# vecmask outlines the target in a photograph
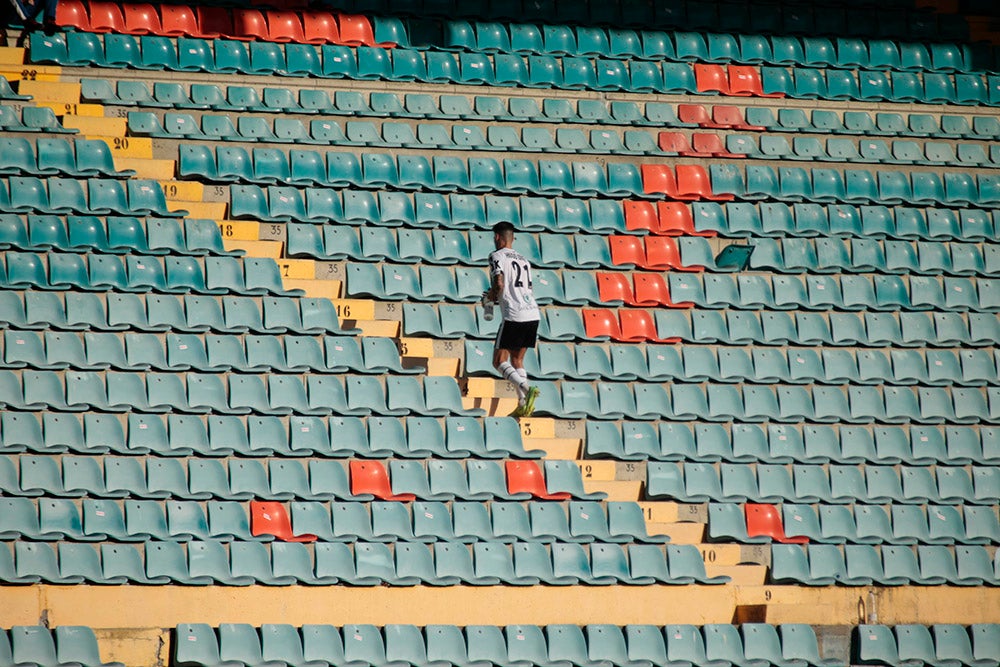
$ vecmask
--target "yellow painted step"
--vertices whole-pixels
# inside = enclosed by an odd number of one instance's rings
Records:
[[[223,220],[218,222],[221,235],[224,240],[236,241],[245,240],[258,240],[260,223],[251,221],[243,221]]]
[[[459,371],[459,360],[455,358],[430,358],[422,361],[419,365],[424,365],[428,376],[440,377],[447,376],[454,377],[458,375]],[[406,366],[404,357],[404,367]]]
[[[470,397],[483,398],[487,398],[505,394],[498,391],[497,384],[493,378],[481,377],[468,378],[468,394]]]
[[[707,565],[726,566],[733,566],[743,564],[741,544],[723,544],[707,543],[698,546],[700,552]]]
[[[731,578],[730,585],[745,586],[760,586],[764,584],[766,579],[767,568],[760,565],[715,565],[706,563],[706,574],[709,576],[716,576],[725,575]]]
[[[703,542],[705,529],[705,524],[690,522],[682,522],[680,523],[671,523],[663,524],[659,523],[649,524],[647,529],[658,534],[665,534],[670,536],[673,543],[680,544],[689,544],[698,545]]]
[[[0,47],[0,65],[18,65],[23,64],[26,51],[24,48],[4,47]]]
[[[163,177],[159,177],[166,197],[174,201],[189,203],[190,202],[203,202],[204,186],[202,183],[190,181],[178,181],[170,180],[174,174],[175,162],[171,160],[136,161],[138,162],[151,162],[162,163],[170,169],[169,173],[164,180]]]
[[[520,419],[521,432],[523,437],[540,438],[555,438],[555,419],[546,417],[530,417],[532,418]]]
[[[184,209],[188,211],[187,217],[193,218],[218,220],[224,218],[227,204],[223,202],[194,202],[172,201],[167,199],[168,207],[172,210],[179,210]]]
[[[355,326],[361,330],[363,336],[388,337],[393,338],[398,337],[401,323],[397,321],[379,320],[355,320]]]
[[[234,241],[223,238],[223,246],[227,251],[242,250],[250,257],[265,257],[277,260],[281,257],[281,250],[282,246],[281,242],[253,240],[255,241]]]
[[[134,170],[137,178],[153,179],[161,181],[169,181],[175,174],[175,160],[157,160],[145,158],[120,156],[113,154],[115,167],[119,170]],[[169,191],[165,191],[167,196],[172,196]],[[190,185],[200,185],[195,182]]]
[[[607,493],[607,501],[637,501],[640,497],[641,482],[637,481],[597,481],[584,479],[584,488],[588,493],[597,492],[602,492]]]
[[[78,104],[80,101],[81,83],[41,81],[27,79],[20,82],[19,93],[23,95],[31,95],[35,102],[54,102]],[[124,135],[124,119],[120,119],[122,124]]]
[[[342,320],[374,320],[374,302],[368,300],[350,299],[339,299],[334,301],[338,316]]]
[[[84,135],[93,135],[105,137],[116,137],[120,140],[111,148],[126,149],[133,139],[124,137],[126,120],[121,118],[94,117],[82,115],[65,114],[62,121],[64,127],[78,129]],[[135,157],[146,157],[145,155],[138,155]],[[147,138],[134,138],[138,139],[149,139]],[[148,157],[152,157],[151,152]]]
[[[114,158],[124,157],[133,158],[152,159],[152,139],[147,137],[134,137],[116,136],[105,133],[86,133],[86,138],[103,140],[109,147]],[[111,120],[116,121],[121,119],[110,118],[105,120]]]
[[[52,82],[59,82],[62,75],[62,68],[58,66],[20,65],[14,64],[0,64],[0,74],[11,81],[30,81],[47,83]]]
[[[315,280],[316,269],[314,260],[308,259],[280,259],[278,262],[279,272],[282,278],[286,278],[302,280]]]
[[[578,461],[577,464],[580,468],[582,477],[586,483],[587,480],[600,481],[616,481],[616,463],[609,460],[605,461],[591,460],[586,461]]]
[[[96,118],[102,118],[106,115],[104,105],[74,102],[57,102],[49,101],[47,102],[39,102],[36,106],[50,108],[57,116],[74,115]]]
[[[287,278],[283,280],[283,284],[286,289],[300,289],[304,290],[307,297],[312,298],[321,298],[334,299],[340,296],[342,285],[341,281],[333,280],[297,279]]]
[[[429,359],[434,357],[434,340],[425,338],[402,337],[399,342],[402,356],[425,358]]]
[[[643,501],[638,503],[642,511],[647,523],[670,523],[678,520],[678,504],[673,502],[651,501]]]
[[[533,445],[533,448],[542,449],[546,451],[546,458],[564,460],[574,460],[580,457],[582,448],[580,439],[571,438],[533,438],[537,443]]]

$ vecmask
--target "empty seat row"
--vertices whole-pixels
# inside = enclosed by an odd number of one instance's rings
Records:
[[[675,218],[692,218],[692,224],[701,234],[715,232],[722,235],[740,237],[839,237],[871,239],[994,241],[996,237],[995,213],[985,209],[967,208],[955,210],[936,208],[919,209],[900,205],[832,205],[826,206],[820,203],[736,202],[721,204],[714,202],[692,202],[689,214],[685,208],[675,206],[657,211],[661,227]],[[639,206],[648,219],[652,214],[646,206],[652,202],[628,202],[626,206]]]
[[[103,219],[93,216],[69,216],[0,214],[0,248],[23,250],[33,252],[55,250],[66,252],[123,254],[127,253],[161,255],[173,254],[186,255],[234,255],[242,253],[226,251],[218,224],[212,220],[188,218],[181,222],[174,218],[151,218],[144,220],[132,217],[107,216]]]
[[[676,308],[654,310],[653,316],[657,337],[687,343],[738,345],[826,345],[884,347],[951,347],[965,345],[976,347],[995,345],[1000,339],[1000,322],[990,313],[930,312],[831,312],[829,319],[822,313],[807,311],[723,311],[695,309],[687,312]],[[498,325],[495,320],[485,321],[481,307],[471,308],[465,305],[405,303],[403,309],[405,335],[428,335],[438,338],[461,338],[494,339]],[[542,341],[610,341],[610,335],[590,336],[587,331],[579,309],[546,307],[542,312],[539,334]],[[623,309],[619,312],[648,316],[648,311]],[[637,324],[646,324],[643,316]],[[659,305],[671,305],[667,300]]]
[[[997,465],[1000,461],[1000,431],[992,427],[962,426],[880,426],[870,431],[864,427],[848,426],[808,425],[801,428],[785,424],[734,424],[728,432],[722,424],[651,423],[627,421],[621,423],[591,422],[587,423],[585,445],[588,458],[607,458],[629,461],[672,461],[799,464],[824,464],[829,463],[894,465],[902,462],[908,465]],[[988,472],[975,472],[977,478],[988,479]],[[953,470],[950,474],[961,483],[962,476]]]
[[[321,340],[298,336],[249,335],[244,338],[234,335],[167,334],[162,338],[152,333],[128,333],[122,337],[112,332],[87,332],[81,337],[75,333],[46,331],[41,335],[32,331],[7,329],[3,334],[0,367],[49,369],[104,370],[111,368],[118,370],[195,371],[217,373],[239,372],[258,373],[296,373],[309,371],[323,373],[417,374],[427,369],[417,366],[402,367],[399,351],[394,341],[388,338],[367,336],[360,339],[348,336],[325,337]]]
[[[773,132],[800,132],[824,134],[838,134],[897,137],[901,136],[957,139],[961,138],[991,140],[1000,134],[1000,120],[987,116],[972,116],[945,114],[938,116],[925,113],[903,113],[880,111],[874,114],[861,110],[836,111],[819,109],[783,108],[775,110],[765,107],[749,107],[747,111],[747,124]]]
[[[504,97],[477,95],[472,98],[462,95],[340,90],[330,93],[324,89],[306,88],[297,89],[265,87],[260,91],[250,86],[227,86],[223,89],[215,84],[192,83],[189,87],[179,82],[154,82],[152,89],[142,80],[121,80],[116,83],[101,79],[82,79],[81,100],[113,106],[134,106],[144,108],[185,109],[209,109],[221,111],[253,111],[287,114],[313,114],[425,119],[455,119],[485,121],[603,124],[635,126],[660,126],[687,127],[692,125],[678,119],[674,104],[661,102],[612,101],[562,98]],[[997,132],[983,138],[992,138],[1000,133],[1000,127]]]
[[[25,138],[5,138],[0,140],[0,174],[7,175],[69,176],[74,177],[129,177],[136,173],[131,170],[120,171],[115,167],[111,151],[107,143],[101,140],[75,139],[72,143],[68,140],[59,138],[38,138],[33,145]]]
[[[452,377],[426,377],[423,382],[415,376],[390,376],[384,386],[377,376],[344,376],[312,374],[307,376],[188,373],[184,374],[148,372],[38,371],[7,371],[0,371],[0,401],[8,410],[31,411],[48,408],[58,411],[80,411],[164,413],[173,411],[197,414],[287,414],[361,416],[370,415],[403,416],[413,413],[419,416],[482,416],[481,408],[465,409],[457,381]]]
[[[227,294],[298,296],[304,294],[300,289],[284,289],[277,262],[269,258],[255,258],[217,257],[117,255],[90,253],[86,255],[50,252],[39,254],[8,251],[4,255],[5,265],[0,271],[0,284],[5,289],[81,290],[100,291],[151,292],[182,294]]]
[[[871,544],[934,544],[983,545],[996,542],[1000,537],[995,515],[990,508],[965,506],[964,518],[952,507],[928,507],[926,519],[918,509],[893,506],[891,514],[879,506],[856,505],[852,508],[841,505],[821,505],[817,507],[785,503],[779,511],[768,506],[758,517],[752,512],[757,506],[747,505],[742,509],[736,504],[710,504],[708,534],[713,541],[733,540],[742,543],[759,543],[773,541],[794,543]],[[747,517],[744,525],[744,509]]]
[[[79,0],[69,0],[60,6],[56,18],[57,25],[98,33],[112,32],[141,35],[187,36],[209,38],[222,36],[239,39],[283,42],[351,44],[374,44],[371,22],[364,16],[315,11],[302,12],[248,9],[231,9],[224,7],[195,7],[184,5],[169,5],[157,7],[125,5],[121,7],[100,2],[85,3]]]
[[[838,658],[821,658],[816,632],[808,625],[721,624],[652,626],[648,625],[547,625],[474,626],[428,625],[422,628],[412,625],[306,625],[299,627],[263,624],[259,629],[248,625],[222,624],[216,629],[201,624],[182,624],[177,627],[177,636],[187,641],[173,653],[178,666],[193,667],[221,660],[237,660],[251,667],[263,667],[268,660],[315,661],[338,666],[359,662],[381,667],[401,662],[419,667],[436,663],[448,666],[488,660],[496,664],[575,664],[581,667],[658,660],[665,664],[739,664],[748,659],[764,664],[782,664],[782,650],[788,661],[800,661],[830,667],[844,662]],[[993,635],[975,636],[977,647]]]
[[[697,138],[716,136],[694,134],[694,146],[681,144],[679,155],[732,157],[741,156],[756,159],[818,161],[887,164],[912,164],[924,166],[986,167],[993,168],[1000,166],[1000,154],[992,144],[989,148],[981,144],[933,142],[921,142],[906,140],[889,141],[873,138],[863,138],[858,142],[852,139],[840,138],[794,137],[790,142],[784,135],[761,135],[759,139],[747,134],[732,134],[727,136],[724,145],[719,140],[713,146],[699,148]],[[664,135],[684,137],[678,133],[660,133],[660,147],[665,150]]]
[[[841,170],[821,168],[782,167],[778,169],[768,166],[748,165],[745,170],[733,165],[711,165],[711,191],[719,198],[727,193],[742,200],[774,199],[791,202],[809,201],[818,203],[901,204],[991,207],[1000,202],[1000,176],[954,172],[947,172],[942,176],[936,172],[872,171],[856,169]],[[670,193],[669,168],[665,165],[643,165],[643,181],[648,192]]]
[[[831,238],[791,238],[778,241],[769,238],[752,240],[754,247],[749,267],[781,273],[815,273],[870,272],[931,275],[987,275],[1000,274],[1000,246],[987,243],[982,245],[955,242],[921,241],[916,242],[851,238],[849,244],[846,239]]]
[[[683,502],[775,503],[782,502],[805,503],[895,503],[891,512],[903,522],[924,514],[924,510],[912,505],[932,503],[971,503],[965,507],[969,521],[986,519],[987,536],[1000,537],[1000,529],[989,529],[997,520],[992,507],[976,508],[972,504],[993,505],[1000,494],[1000,469],[993,467],[974,467],[971,475],[963,468],[939,467],[933,472],[924,467],[908,466],[896,470],[890,466],[865,465],[863,470],[855,466],[830,465],[828,470],[816,465],[795,465],[790,468],[779,464],[721,463],[718,470],[712,463],[682,462],[657,462],[649,464],[647,494],[651,498],[673,498]],[[955,507],[939,509],[932,505],[926,509],[925,526],[929,518],[936,531],[949,530],[945,524],[957,522],[960,529],[963,524]],[[906,536],[901,530],[896,533],[897,538]],[[795,524],[805,522],[800,517]]]
[[[465,464],[452,460],[433,460],[425,467],[424,462],[392,459],[388,467],[376,461],[354,459],[349,462],[350,481],[341,462],[312,460],[308,465],[292,460],[270,462],[266,470],[259,460],[232,461],[228,470],[217,461],[199,461],[193,458],[189,463],[187,486],[196,485],[200,498],[208,494],[227,499],[270,498],[285,500],[297,498],[310,500],[340,498],[355,500],[379,499],[396,501],[427,500],[437,501],[497,499],[504,500],[566,500],[572,498],[595,500],[604,499],[605,493],[585,493],[579,467],[572,461],[547,460],[542,467],[533,461],[506,460],[502,466],[499,461],[468,459]],[[62,471],[54,458],[42,456],[22,456],[19,462],[19,475],[14,474],[13,458],[3,457],[5,493],[13,494],[60,496],[109,495],[113,497],[148,496],[163,498],[173,488],[182,494],[185,486],[183,468],[174,463],[155,460],[144,471],[141,459],[133,457],[114,457],[105,462],[103,476],[100,463],[90,458],[70,457],[63,461]],[[215,434],[227,428],[239,438],[240,422],[222,421]],[[251,455],[261,455],[261,449]]]
[[[525,450],[517,425],[506,417],[478,419],[467,417],[447,417],[441,422],[434,418],[409,416],[402,422],[396,418],[372,417],[370,421],[357,417],[289,417],[285,420],[275,416],[229,416],[206,418],[170,414],[165,416],[130,413],[123,423],[114,415],[87,412],[78,416],[53,412],[11,413],[0,416],[4,453],[29,452],[43,454],[75,453],[175,457],[225,457],[232,456],[408,458],[540,458],[541,450]],[[152,459],[148,465],[150,474],[155,471],[175,476],[179,465],[163,459]],[[199,467],[219,471],[218,465],[205,463]],[[150,481],[146,488],[154,490],[159,487]]]
[[[639,169],[632,163],[567,162],[552,160],[469,158],[434,156],[432,160],[422,155],[396,155],[381,153],[365,153],[361,159],[354,153],[328,153],[324,156],[316,151],[296,150],[289,152],[287,165],[283,153],[256,151],[252,179],[246,150],[217,148],[217,161],[210,150],[196,147],[181,151],[181,159],[189,158],[190,174],[222,182],[246,180],[268,184],[281,181],[296,185],[325,185],[343,188],[353,186],[370,189],[390,189],[509,194],[533,194],[554,197],[564,195],[579,197],[646,197]]]
[[[1000,309],[1000,281],[990,278],[943,277],[920,275],[873,274],[809,275],[802,277],[792,275],[773,275],[770,283],[761,275],[706,274],[695,276],[691,274],[671,273],[668,277],[669,292],[674,303],[692,303],[701,308],[724,308],[793,310],[798,309],[821,310],[929,311],[990,312]]]
[[[0,294],[0,328],[72,331],[203,332],[273,334],[322,334],[341,335],[359,333],[356,329],[342,329],[337,309],[329,299],[266,296],[257,301],[254,296],[210,296],[159,294],[112,293],[2,290]]]
[[[535,410],[538,415],[563,419],[652,420],[730,422],[734,421],[795,423],[802,422],[837,423],[897,423],[914,422],[922,424],[956,423],[960,424],[993,423],[1000,420],[1000,389],[967,388],[874,386],[814,386],[810,389],[800,385],[729,385],[709,383],[706,387],[690,384],[673,384],[669,390],[661,384],[601,382],[596,388],[590,381],[564,381],[558,384],[547,381],[537,381],[540,391]]]
[[[9,631],[0,629],[0,651],[11,660],[21,664],[48,665],[54,667],[67,667],[71,665],[85,665],[89,667],[121,667],[123,663],[102,661],[96,636],[91,627],[60,625],[51,630],[45,626],[14,626]]]
[[[996,88],[997,77],[993,75],[984,76],[979,73],[910,72],[898,71],[887,72],[868,69],[855,70],[770,67],[761,67],[762,90],[766,94],[782,94],[792,98],[878,102],[994,106],[1000,103]]]
[[[348,120],[342,124],[332,119],[311,121],[308,131],[302,122],[295,119],[271,119],[263,116],[241,115],[235,122],[227,115],[201,115],[200,122],[187,114],[165,114],[163,126],[153,112],[129,112],[129,132],[135,136],[208,140],[248,141],[355,146],[449,150],[495,151],[597,154],[662,155],[667,153],[658,148],[652,134],[645,130],[625,130],[622,135],[616,130],[604,129],[584,130],[569,128],[557,128],[554,133],[547,128],[530,126],[519,127],[492,125],[484,130],[477,125],[417,123],[415,127],[408,123],[384,121],[379,125],[370,121]]]
[[[937,624],[929,627],[913,624],[902,624],[892,627],[881,625],[860,625],[853,633],[852,641],[857,658],[864,662],[875,662],[896,667],[904,660],[928,659],[933,662],[951,662],[962,665],[970,665],[992,663],[995,651],[991,646],[998,636],[998,628],[989,624],[974,624],[966,628],[959,625]],[[968,573],[977,577],[980,571],[967,556],[978,551],[973,549],[968,553],[958,551],[960,577],[964,578]],[[963,565],[969,566],[969,570],[963,570]]]
[[[602,543],[570,544],[518,543],[512,546],[494,542],[481,542],[471,545],[441,542],[431,545],[416,543],[316,543],[313,548],[298,542],[238,542],[193,541],[189,543],[148,541],[141,545],[106,543],[95,545],[60,541],[55,547],[47,543],[15,542],[13,556],[7,544],[0,544],[0,579],[7,583],[107,584],[266,585],[436,586],[556,585],[583,585],[723,584],[729,577],[707,577],[701,556],[694,546],[623,545]]]
[[[53,177],[43,178],[20,176],[11,176],[6,184],[0,180],[0,213],[82,214],[87,215],[152,215],[162,217],[181,217],[187,215],[187,210],[169,210],[162,187],[157,181],[133,179],[124,182],[107,179],[91,179],[87,181]]]
[[[415,501],[411,509],[398,501],[385,501],[325,504],[313,501],[291,503],[288,511],[293,536],[310,535],[328,542],[498,542],[661,543],[669,541],[667,536],[647,536],[641,509],[636,503],[610,503],[606,510],[597,502],[574,502],[567,507],[553,502],[532,502],[527,505],[498,501],[477,508],[474,502],[457,501],[450,507],[439,501]],[[115,509],[110,513],[124,516],[124,523],[112,530],[110,524],[94,528],[91,507],[83,510],[86,526],[76,505],[48,497],[38,501],[38,513],[29,499],[3,499],[5,514],[0,520],[0,534],[5,539],[99,541],[109,538],[116,541],[215,539],[218,529],[198,508],[185,501],[124,500],[123,510]],[[209,504],[208,515],[213,517],[222,503]],[[108,503],[95,503],[93,507],[109,508]]]
[[[894,349],[887,354],[877,350],[824,349],[755,347],[751,349],[695,346],[647,345],[644,350],[633,345],[612,345],[606,349],[602,346],[543,342],[525,354],[525,367],[531,378],[547,380],[590,380],[684,382],[831,384],[887,384],[949,386],[981,386],[998,384],[998,358],[985,350],[930,350]],[[492,366],[490,342],[470,340],[465,342],[464,362],[466,375],[500,375]]]
[[[954,553],[947,547],[930,545],[917,547],[897,546],[846,545],[842,549],[835,545],[811,545],[807,547],[777,544],[770,547],[772,555],[770,577],[774,583],[790,583],[812,586],[829,586],[837,584],[851,586],[879,585],[894,586],[913,584],[921,585],[1000,586],[995,567],[985,549],[973,547],[957,547]],[[929,656],[937,662],[936,655]]]
[[[48,107],[25,106],[18,110],[12,106],[0,104],[0,129],[10,132],[36,132],[73,134],[78,133],[77,129],[64,128],[56,116],[52,108]]]

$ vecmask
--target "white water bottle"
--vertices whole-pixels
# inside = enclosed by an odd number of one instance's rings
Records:
[[[491,299],[490,301],[488,294],[484,294],[481,301],[483,309],[483,316],[485,321],[491,321],[494,317],[495,304]]]

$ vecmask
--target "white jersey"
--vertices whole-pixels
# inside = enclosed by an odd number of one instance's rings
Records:
[[[491,277],[502,275],[504,284],[500,297],[502,320],[516,322],[536,321],[540,319],[540,313],[533,295],[530,265],[524,257],[511,248],[502,248],[490,253],[489,260]]]

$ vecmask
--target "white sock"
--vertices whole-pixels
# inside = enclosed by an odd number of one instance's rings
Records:
[[[518,397],[519,403],[523,402],[526,393],[529,386],[527,382],[526,377],[522,377],[518,371],[508,362],[502,362],[498,368],[504,379],[514,384]]]
[[[525,386],[526,390],[530,385],[528,380],[528,376],[526,371],[523,367],[519,369],[516,369],[518,374]]]

